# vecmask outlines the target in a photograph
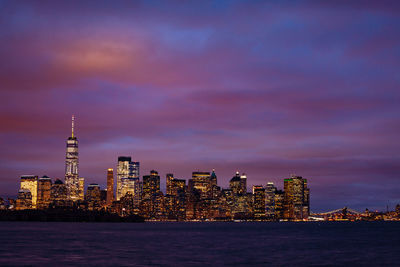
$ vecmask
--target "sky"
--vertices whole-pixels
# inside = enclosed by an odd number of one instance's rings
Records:
[[[346,206],[361,211],[366,208],[382,210],[393,209],[400,201],[400,1],[278,1],[229,1],[0,1],[0,197],[17,195],[20,175],[28,174],[64,179],[66,137],[71,135],[71,115],[76,117],[76,135],[79,141],[80,175],[89,183],[105,185],[107,168],[116,168],[118,156],[130,156],[141,163],[141,176],[157,169],[165,188],[165,173],[172,172],[177,178],[190,179],[192,171],[210,171],[215,168],[219,184],[225,189],[236,170],[246,173],[249,192],[252,185],[264,185],[271,180],[282,189],[283,179],[295,174],[307,178],[311,193],[311,210],[315,212],[332,210]]]

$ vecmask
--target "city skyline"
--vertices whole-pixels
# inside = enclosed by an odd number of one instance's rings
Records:
[[[46,175],[52,178],[64,179],[65,149],[61,144],[68,137],[71,113],[77,116],[80,153],[79,175],[86,178],[86,184],[98,183],[105,189],[107,168],[116,169],[118,156],[128,156],[141,163],[141,177],[155,168],[161,176],[161,188],[165,190],[165,174],[173,172],[176,178],[189,180],[192,172],[216,169],[220,186],[227,187],[234,171],[246,172],[251,185],[266,185],[270,180],[283,189],[283,179],[294,173],[307,178],[312,192],[310,203],[312,211],[326,211],[346,206],[359,210],[367,208],[382,210],[400,203],[400,159],[398,155],[400,80],[397,71],[400,66],[400,42],[398,9],[384,3],[340,4],[308,2],[295,8],[288,4],[228,2],[179,4],[175,2],[159,3],[113,4],[100,1],[96,4],[51,2],[44,5],[28,2],[5,2],[0,5],[2,17],[0,51],[4,63],[0,70],[1,87],[0,132],[2,140],[0,155],[0,196],[15,196],[20,176],[25,174]]]
[[[73,212],[79,219],[79,212],[89,215],[93,212],[100,212],[103,219],[118,218],[122,220],[175,221],[242,221],[246,220],[265,221],[302,221],[317,220],[310,217],[310,190],[307,179],[300,176],[293,175],[289,178],[284,179],[284,191],[280,190],[270,181],[265,185],[253,185],[250,193],[248,189],[247,174],[236,171],[235,175],[230,179],[228,188],[223,188],[218,185],[218,179],[214,169],[211,171],[193,171],[190,179],[177,179],[172,172],[165,175],[166,188],[163,192],[160,186],[161,178],[157,170],[151,170],[149,175],[144,175],[140,180],[140,162],[134,161],[128,156],[119,156],[115,182],[112,168],[107,168],[107,187],[102,189],[96,182],[85,185],[85,177],[79,177],[79,162],[78,139],[75,133],[75,116],[72,114],[71,135],[66,141],[65,176],[64,182],[58,178],[53,182],[50,176],[22,175],[20,179],[20,187],[17,198],[8,198],[7,202],[0,198],[0,209],[19,212],[41,212],[48,215],[57,210],[63,216],[68,216],[69,212]],[[347,219],[347,211],[343,211],[343,216]]]
[[[78,139],[75,134],[75,116],[72,114],[71,136],[67,138],[66,145],[64,189],[57,189],[59,185],[64,183],[58,178],[54,177],[56,188],[51,187],[52,179],[46,175],[41,176],[34,174],[20,176],[21,183],[17,201],[18,210],[24,206],[28,195],[33,209],[46,207],[51,203],[58,205],[54,203],[69,201],[87,203],[95,203],[100,202],[100,192],[105,192],[101,206],[109,208],[117,203],[124,203],[126,194],[131,195],[136,209],[140,208],[141,212],[146,213],[142,206],[147,199],[152,202],[156,201],[150,196],[156,196],[161,192],[163,198],[171,196],[178,197],[180,189],[186,194],[194,189],[199,190],[201,199],[219,199],[221,195],[230,194],[246,196],[246,203],[249,201],[247,197],[251,196],[253,214],[262,214],[267,217],[271,214],[275,214],[275,208],[280,207],[279,218],[307,218],[311,211],[310,206],[310,193],[307,180],[300,176],[293,174],[283,179],[283,191],[272,181],[268,181],[264,184],[248,184],[246,172],[241,173],[237,170],[234,175],[229,181],[229,186],[224,187],[218,186],[215,170],[209,171],[192,171],[192,178],[187,178],[180,179],[171,172],[165,174],[165,180],[159,175],[158,171],[152,169],[149,175],[140,175],[140,162],[132,160],[131,156],[118,156],[118,161],[115,178],[113,168],[107,168],[106,181],[106,186],[101,189],[105,182],[85,184],[85,177],[79,177]],[[293,192],[301,188],[302,195],[295,197],[289,192]],[[53,193],[65,190],[65,196],[57,194],[53,195]],[[274,204],[277,197],[281,199],[281,204]],[[47,199],[37,204],[41,196]],[[262,207],[257,207],[256,203],[262,203]],[[163,180],[166,187],[160,187]],[[288,203],[283,202],[283,195]],[[184,196],[185,201],[188,201],[188,196]],[[294,212],[295,205],[298,210]],[[395,204],[397,209],[400,204]],[[50,202],[50,190],[52,197]],[[296,206],[296,198],[299,204]],[[262,196],[262,200],[258,197]]]

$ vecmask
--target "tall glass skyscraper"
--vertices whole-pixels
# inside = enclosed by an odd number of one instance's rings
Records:
[[[78,167],[78,139],[74,135],[74,121],[75,117],[72,115],[72,130],[71,137],[68,138],[66,143],[67,145],[66,154],[65,177],[65,183],[67,190],[67,199],[75,201],[80,199],[80,187]]]
[[[139,174],[140,163],[138,162],[133,162],[131,161],[131,157],[124,156],[120,156],[119,158],[118,156],[117,177],[117,181],[116,200],[120,201],[120,198],[124,196],[124,192],[122,192],[127,190],[123,189],[124,185],[127,185],[132,183],[123,183],[123,179],[133,179],[138,185],[139,181],[139,177],[140,173]],[[133,193],[132,191],[132,194],[138,193],[136,194],[140,193],[138,192]]]

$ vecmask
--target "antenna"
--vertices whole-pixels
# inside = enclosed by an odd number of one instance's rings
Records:
[[[75,117],[76,116],[72,115],[72,138],[74,138],[74,123]]]

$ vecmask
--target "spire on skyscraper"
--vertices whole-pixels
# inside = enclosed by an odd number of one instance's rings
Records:
[[[76,116],[72,115],[72,136],[70,137],[74,138],[74,121],[75,117]]]

